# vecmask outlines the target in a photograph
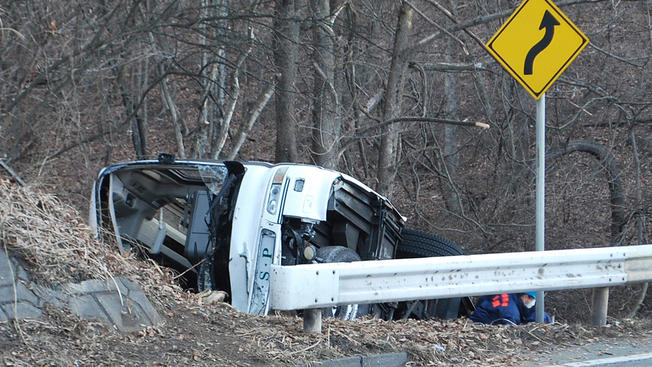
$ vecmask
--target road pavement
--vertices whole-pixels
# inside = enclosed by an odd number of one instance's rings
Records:
[[[526,363],[521,366],[542,367],[554,366],[575,367],[613,367],[617,366],[638,367],[647,367],[652,366],[652,335],[645,335],[638,338],[619,339],[611,338],[606,338],[601,341],[580,346],[566,347],[560,347],[550,353],[533,354]]]

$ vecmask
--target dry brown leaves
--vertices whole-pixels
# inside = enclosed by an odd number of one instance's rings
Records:
[[[115,244],[109,244],[96,237],[93,231],[80,220],[81,216],[75,209],[62,203],[58,198],[37,188],[23,187],[5,179],[0,179],[0,244],[4,251],[8,250],[22,258],[25,266],[35,281],[49,285],[55,285],[92,279],[109,279],[116,276],[124,276],[143,285],[152,285],[159,289],[163,286],[175,288],[172,282],[170,272],[136,259],[132,253],[120,254]]]
[[[522,360],[523,348],[536,347],[540,342],[530,340],[524,327],[492,327],[475,324],[465,319],[448,321],[436,320],[425,321],[409,320],[388,322],[376,319],[366,319],[354,321],[324,320],[323,335],[307,335],[302,333],[302,324],[300,318],[278,317],[271,317],[259,325],[250,327],[246,331],[236,330],[235,333],[252,340],[259,348],[266,349],[268,356],[286,365],[298,360],[306,361],[335,358],[353,355],[363,355],[373,353],[408,352],[412,366],[447,365],[510,365]]]
[[[158,266],[150,260],[138,260],[132,254],[121,255],[116,245],[96,239],[90,228],[80,221],[80,215],[72,208],[63,204],[55,197],[37,189],[20,187],[0,178],[0,246],[20,256],[35,279],[50,285],[89,279],[105,279],[120,275],[139,283],[166,321],[165,325],[145,328],[139,332],[123,335],[102,324],[85,320],[58,309],[45,310],[46,317],[40,320],[27,320],[14,324],[0,323],[0,356],[6,364],[40,365],[53,361],[61,365],[176,365],[293,366],[303,363],[364,354],[407,351],[410,358],[409,366],[463,365],[468,366],[501,366],[521,364],[529,351],[550,352],[560,346],[585,343],[606,336],[625,337],[651,333],[651,323],[611,322],[611,328],[599,330],[588,327],[562,325],[487,326],[475,324],[466,319],[448,321],[434,320],[425,321],[409,320],[389,322],[370,318],[353,321],[324,320],[322,335],[303,334],[301,318],[293,315],[252,316],[241,313],[221,301],[225,295],[217,293],[194,294],[182,291],[170,270]]]

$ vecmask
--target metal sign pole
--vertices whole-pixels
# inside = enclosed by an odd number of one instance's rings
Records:
[[[536,251],[544,251],[545,171],[545,92],[590,41],[552,1],[524,0],[488,42],[484,47],[537,101],[537,169],[536,192]],[[542,322],[544,317],[544,292],[537,292],[536,322]],[[543,36],[540,32],[545,29]]]
[[[546,100],[544,92],[537,101],[536,124],[536,147],[537,163],[536,186],[536,212],[535,216],[536,224],[536,237],[535,246],[536,251],[545,251],[545,100]],[[544,291],[536,291],[536,322],[544,322]]]

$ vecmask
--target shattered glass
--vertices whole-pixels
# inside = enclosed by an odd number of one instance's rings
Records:
[[[228,174],[227,168],[223,166],[201,165],[197,167],[202,180],[205,185],[214,195],[218,194]]]

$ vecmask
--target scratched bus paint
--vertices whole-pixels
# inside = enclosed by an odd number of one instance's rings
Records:
[[[263,228],[260,238],[260,244],[256,262],[256,275],[254,281],[250,305],[249,313],[263,315],[267,313],[269,305],[268,301],[270,286],[270,268],[273,261],[275,241],[275,233],[269,230]]]

